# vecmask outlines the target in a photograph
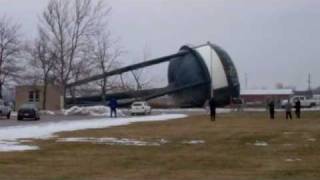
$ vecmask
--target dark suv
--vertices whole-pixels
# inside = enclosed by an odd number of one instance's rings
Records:
[[[34,103],[26,103],[22,105],[18,111],[17,118],[17,120],[29,119],[40,120],[40,114],[36,104]]]

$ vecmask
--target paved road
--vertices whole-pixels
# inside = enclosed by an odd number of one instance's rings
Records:
[[[8,120],[5,118],[1,118],[0,121],[0,128],[3,127],[16,126],[25,125],[29,125],[42,123],[55,122],[63,121],[82,120],[86,120],[91,119],[104,118],[102,117],[83,116],[72,115],[74,116],[53,115],[41,115],[41,120],[39,121],[27,120],[21,121],[17,121],[16,116],[12,116],[10,120]]]
[[[67,121],[81,120],[96,119],[101,119],[106,117],[99,117],[80,115],[71,115],[67,116],[61,115],[41,115],[41,120],[39,121],[27,120],[21,121],[17,121],[17,120],[16,116],[12,115],[10,120],[8,120],[4,117],[0,119],[0,128],[14,126],[28,125],[44,123],[52,122]],[[167,114],[181,114],[196,115],[205,113],[206,111],[202,109],[185,110],[177,109],[155,109],[152,111],[152,115]],[[122,109],[122,112],[130,117],[128,110]]]

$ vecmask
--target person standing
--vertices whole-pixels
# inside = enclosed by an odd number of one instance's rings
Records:
[[[269,107],[269,111],[270,119],[274,119],[275,117],[275,104],[273,100],[271,100],[268,105]]]
[[[300,119],[301,113],[301,103],[299,99],[295,102],[295,110],[296,118]]]
[[[211,121],[215,121],[216,117],[216,103],[214,98],[211,98],[209,102],[210,109],[210,113]]]
[[[286,119],[292,119],[292,106],[290,101],[289,100],[285,107],[286,115]]]
[[[116,119],[117,115],[117,110],[118,104],[116,99],[114,98],[112,98],[109,102],[109,106],[111,111],[110,112],[110,117],[113,117],[113,114]]]

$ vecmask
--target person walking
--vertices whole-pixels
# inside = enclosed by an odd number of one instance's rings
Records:
[[[299,99],[295,102],[295,112],[296,118],[300,119],[301,113],[301,103]]]
[[[110,117],[113,117],[113,114],[116,119],[117,115],[117,110],[118,104],[116,99],[114,98],[112,98],[109,102],[109,106],[111,111],[110,112]]]
[[[271,100],[268,105],[269,107],[269,113],[270,119],[275,119],[275,104],[273,100]]]
[[[286,119],[292,119],[292,106],[290,102],[289,100],[285,107],[286,115]]]
[[[214,98],[211,98],[209,102],[210,109],[210,113],[211,121],[215,121],[216,117],[216,103]]]

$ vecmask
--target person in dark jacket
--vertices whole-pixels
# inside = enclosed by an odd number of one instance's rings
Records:
[[[216,115],[216,103],[214,98],[211,98],[209,102],[210,109],[210,113],[211,121],[215,121]]]
[[[117,116],[117,110],[118,104],[116,99],[114,98],[112,98],[109,102],[109,106],[111,111],[110,112],[110,117],[113,117],[113,114],[116,118]]]
[[[275,117],[275,104],[273,100],[271,100],[268,105],[269,107],[269,111],[270,119],[274,119]]]
[[[295,113],[297,118],[300,119],[301,113],[301,103],[299,99],[295,102]]]

